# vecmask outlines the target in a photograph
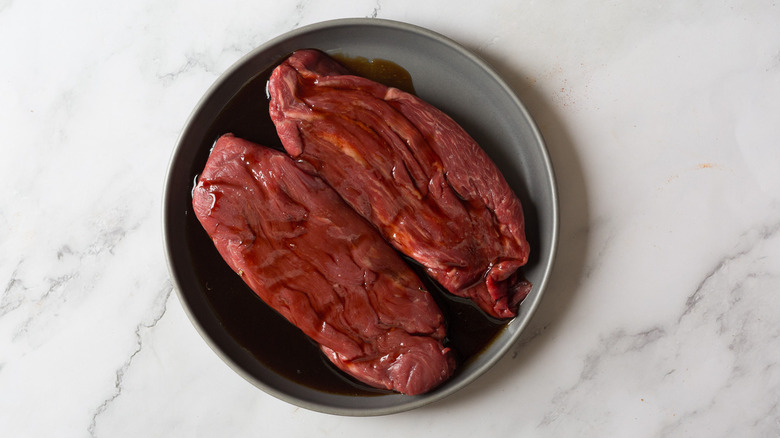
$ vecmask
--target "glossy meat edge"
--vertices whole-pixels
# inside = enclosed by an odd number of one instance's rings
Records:
[[[225,261],[260,298],[320,345],[321,350],[336,366],[357,379],[375,387],[411,394],[427,392],[449,378],[455,367],[453,353],[442,344],[446,334],[443,315],[418,278],[376,231],[349,207],[321,180],[303,172],[284,153],[226,134],[218,139],[193,192],[193,206],[196,215]]]
[[[428,274],[454,295],[470,299],[491,317],[508,318],[516,315],[517,306],[529,293],[531,285],[518,270],[527,263],[530,249],[525,236],[525,224],[521,203],[495,165],[477,143],[450,117],[413,95],[354,75],[324,53],[314,50],[299,50],[283,61],[272,73],[268,85],[270,99],[269,110],[284,148],[308,172],[321,177],[339,193],[345,201],[377,228],[386,240],[401,252],[424,266]]]

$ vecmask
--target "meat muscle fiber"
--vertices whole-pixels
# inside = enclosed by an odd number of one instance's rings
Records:
[[[401,252],[424,266],[430,276],[455,295],[471,299],[490,316],[504,319],[516,315],[517,306],[529,292],[531,285],[517,271],[528,261],[529,247],[525,237],[524,218],[521,204],[495,165],[475,141],[447,115],[413,95],[349,73],[343,66],[318,50],[301,50],[292,54],[273,71],[268,84],[271,117],[286,151],[300,162],[306,171],[320,176],[340,194],[342,198],[379,230],[383,237]]]
[[[452,374],[455,364],[452,352],[443,345],[445,330],[443,314],[416,275],[370,225],[341,200],[333,190],[318,178],[305,173],[284,153],[227,134],[218,139],[193,192],[193,204],[196,215],[226,262],[260,298],[320,345],[321,350],[337,367],[366,384],[407,394],[421,394],[440,384]]]

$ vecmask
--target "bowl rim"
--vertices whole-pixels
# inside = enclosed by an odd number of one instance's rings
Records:
[[[203,94],[185,121],[170,157],[165,177],[162,209],[163,243],[169,275],[187,317],[201,336],[221,360],[246,380],[270,395],[297,406],[322,413],[349,416],[372,416],[393,414],[411,410],[440,400],[462,389],[484,374],[505,356],[508,350],[515,345],[538,307],[550,279],[557,252],[560,220],[558,193],[554,171],[545,142],[535,122],[521,100],[497,72],[485,61],[455,41],[439,33],[423,27],[395,20],[375,18],[339,18],[309,24],[281,34],[256,47],[238,59],[219,76]],[[547,179],[552,210],[550,214],[551,223],[545,225],[550,228],[550,245],[548,255],[537,262],[544,266],[540,281],[535,285],[537,298],[527,306],[526,315],[514,332],[488,360],[460,382],[420,396],[402,396],[407,400],[398,404],[374,408],[345,408],[312,401],[276,389],[251,374],[239,364],[213,339],[212,335],[200,322],[182,286],[183,282],[174,264],[174,250],[171,243],[171,230],[169,226],[172,210],[169,200],[172,195],[171,187],[174,168],[184,148],[184,142],[193,127],[193,123],[216,90],[220,89],[248,61],[284,41],[310,33],[333,28],[357,26],[377,26],[410,33],[433,40],[453,50],[476,65],[493,80],[510,99],[526,120],[537,144]]]

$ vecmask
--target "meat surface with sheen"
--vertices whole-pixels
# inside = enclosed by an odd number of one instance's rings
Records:
[[[517,270],[527,263],[529,253],[521,204],[495,165],[475,141],[450,117],[413,95],[349,73],[343,66],[318,50],[302,50],[294,53],[276,68],[269,79],[270,113],[284,147],[303,169],[324,179],[350,205],[377,228],[386,240],[401,252],[424,266],[430,276],[455,295],[471,299],[489,315],[499,318],[514,317],[518,305],[530,291],[531,286]]]
[[[218,139],[193,192],[193,204],[196,215],[225,261],[259,297],[320,345],[322,351],[337,367],[366,384],[407,394],[423,394],[446,380],[455,368],[454,354],[442,343],[445,336],[444,318],[433,298],[416,275],[371,226],[353,210],[323,181],[304,172],[284,153],[227,134]]]

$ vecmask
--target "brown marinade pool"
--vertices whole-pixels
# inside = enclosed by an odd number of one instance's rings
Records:
[[[325,358],[315,343],[261,300],[222,259],[190,208],[187,214],[186,235],[195,270],[206,291],[206,298],[223,326],[234,339],[262,363],[279,374],[306,386],[326,392],[351,395],[382,395],[390,392],[372,388],[342,373]],[[237,136],[270,147],[281,149],[281,144],[269,116],[266,83],[273,69],[269,68],[248,82],[231,100],[212,124],[206,137],[211,142],[202,144],[191,173],[194,180],[203,169],[214,141],[222,134],[232,132]],[[443,292],[441,288],[426,276],[420,267],[410,262],[439,305],[447,321],[447,339],[445,343],[455,351],[459,367],[484,350],[497,336],[507,323],[489,318],[472,304]],[[335,58],[357,74],[413,93],[412,77],[403,68],[389,61],[336,55]]]

